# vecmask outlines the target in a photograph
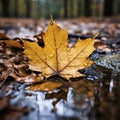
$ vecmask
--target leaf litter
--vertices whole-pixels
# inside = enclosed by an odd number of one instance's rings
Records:
[[[119,88],[119,84],[117,85],[115,81],[116,88],[113,89],[112,88],[113,92],[109,93],[108,89],[109,85],[109,80],[105,80],[103,83],[100,79],[107,79],[102,77],[102,78],[98,76],[98,77],[94,79],[96,81],[89,81],[87,80],[83,77],[77,78],[72,81],[72,80],[69,82],[64,79],[57,76],[53,76],[53,77],[45,81],[40,79],[41,77],[40,72],[34,71],[28,69],[28,58],[22,53],[24,49],[20,42],[20,48],[19,45],[20,40],[17,40],[17,42],[18,46],[16,50],[16,41],[15,44],[11,41],[7,43],[7,42],[0,41],[1,48],[0,46],[1,53],[1,60],[0,68],[2,77],[1,82],[5,80],[4,84],[2,84],[2,87],[0,92],[3,99],[6,95],[10,95],[8,96],[10,103],[11,108],[12,106],[12,110],[8,106],[8,102],[4,103],[6,107],[3,106],[1,109],[3,112],[5,108],[6,110],[16,112],[13,110],[21,109],[22,109],[22,112],[17,115],[18,114],[14,114],[18,117],[14,117],[13,112],[11,117],[11,113],[4,112],[5,117],[7,113],[7,117],[17,119],[24,116],[24,107],[16,108],[14,109],[14,105],[19,104],[21,105],[25,103],[27,108],[31,107],[35,109],[33,111],[38,110],[38,108],[28,105],[29,100],[34,100],[31,103],[34,105],[35,102],[39,107],[39,112],[40,110],[39,116],[41,119],[47,115],[52,118],[54,118],[53,114],[49,111],[55,112],[59,116],[55,119],[60,119],[62,114],[65,118],[70,118],[75,117],[75,120],[84,116],[88,117],[87,115],[88,113],[92,115],[91,111],[89,110],[91,109],[98,112],[103,114],[100,118],[101,120],[106,118],[107,114],[106,110],[108,110],[108,112],[113,112],[112,107],[109,102],[105,99],[107,95],[108,100],[119,100],[119,98],[114,98],[113,96],[117,95],[118,92],[114,92],[114,89],[115,89]],[[39,89],[33,89],[37,91],[35,92],[26,89],[31,85],[28,85],[32,83],[34,83],[30,86],[36,87],[34,86],[42,85],[43,83],[43,88],[42,88],[44,92],[40,92]],[[97,53],[99,53],[98,58],[108,53],[104,51],[99,51],[99,47]],[[90,71],[89,73],[89,67],[85,74],[89,74],[90,75],[93,70],[92,70],[90,66]],[[62,107],[67,111],[67,113],[63,111],[63,114],[60,110],[61,106]],[[98,96],[96,95],[100,94],[101,95],[101,99],[99,100]],[[29,120],[33,118],[28,114],[28,116]],[[119,109],[119,107],[114,107],[114,110]],[[27,110],[27,112],[34,113],[30,110]],[[108,120],[114,116],[109,116],[111,117],[107,117]],[[56,83],[51,88],[52,83]],[[103,108],[99,108],[98,103]],[[96,75],[95,71],[92,76]],[[101,43],[107,44],[106,43],[102,41]],[[114,49],[113,46],[109,49]],[[110,73],[106,72],[107,76]],[[22,97],[19,96],[19,94],[22,94]],[[27,102],[25,102],[26,97],[27,98]],[[20,104],[21,99],[23,103]],[[105,71],[105,68],[101,70]],[[10,99],[12,95],[13,99]],[[69,116],[68,113],[72,113]],[[107,91],[105,95],[105,92],[102,91]],[[90,102],[95,102],[94,104]],[[105,47],[109,47],[111,46],[107,46]],[[115,112],[115,116],[117,116]],[[7,118],[2,117],[5,119]],[[102,83],[103,86],[101,86]],[[84,113],[84,115],[81,114]],[[22,82],[20,83],[17,82]],[[96,110],[98,109],[99,111]]]

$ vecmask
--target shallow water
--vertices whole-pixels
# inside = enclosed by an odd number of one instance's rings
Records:
[[[79,94],[71,87],[69,87],[67,92],[66,92],[59,90],[59,89],[52,92],[47,93],[45,92],[35,92],[27,90],[22,90],[18,96],[20,96],[15,100],[16,99],[10,100],[14,103],[13,104],[17,101],[17,104],[21,105],[19,106],[24,106],[24,105],[28,106],[33,109],[27,116],[24,116],[20,119],[23,120],[71,120],[119,120],[120,118],[120,87],[119,76],[115,77],[117,78],[114,78],[113,84],[114,85],[110,86],[110,81],[111,83],[110,77],[106,78],[104,78],[101,80],[92,82],[94,85],[94,95],[90,97],[87,95],[83,93]]]

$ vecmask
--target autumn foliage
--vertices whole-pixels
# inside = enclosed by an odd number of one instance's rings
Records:
[[[24,52],[28,57],[30,59],[29,64],[30,69],[33,70],[41,72],[43,76],[44,76],[47,78],[53,75],[58,75],[66,79],[68,79],[72,77],[78,77],[83,75],[78,72],[79,69],[83,69],[89,67],[93,62],[88,58],[90,54],[94,51],[94,38],[89,38],[84,40],[78,39],[77,43],[72,47],[69,47],[68,40],[68,35],[67,30],[64,30],[59,27],[53,20],[51,20],[47,30],[46,32],[42,34],[42,37],[45,45],[44,47],[40,47],[37,43],[38,42],[30,42],[25,40],[23,41],[24,43],[25,48]]]

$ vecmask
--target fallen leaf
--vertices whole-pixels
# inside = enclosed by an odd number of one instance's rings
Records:
[[[43,32],[42,32],[39,34],[34,36],[34,38],[37,38],[37,42],[39,46],[44,47],[44,42],[42,36]]]
[[[5,40],[11,39],[6,35],[8,34],[2,33],[0,33],[0,39]]]
[[[15,48],[19,48],[23,49],[23,45],[19,42],[14,40],[2,40],[1,39],[0,44],[3,44],[8,47]]]
[[[93,63],[88,57],[94,50],[94,38],[89,38],[85,40],[82,40],[78,39],[77,43],[71,48],[68,47],[68,34],[66,30],[62,30],[52,19],[50,23],[46,32],[47,33],[43,33],[43,38],[45,46],[44,48],[40,47],[36,42],[23,41],[24,43],[25,48],[26,48],[24,52],[28,57],[30,60],[30,69],[33,70],[42,72],[43,75],[48,78],[49,77],[53,75],[58,75],[64,78],[68,79],[72,77],[79,77],[83,75],[76,70],[81,69],[83,69],[89,67]]]

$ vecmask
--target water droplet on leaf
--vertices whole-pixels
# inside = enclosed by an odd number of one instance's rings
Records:
[[[84,65],[87,66],[89,64],[85,63]]]
[[[70,48],[67,48],[67,51],[70,51]]]
[[[42,68],[45,68],[45,65],[42,65]]]
[[[80,66],[78,65],[80,64],[75,64],[76,67]]]
[[[51,58],[55,55],[52,54],[50,54],[49,57]]]

